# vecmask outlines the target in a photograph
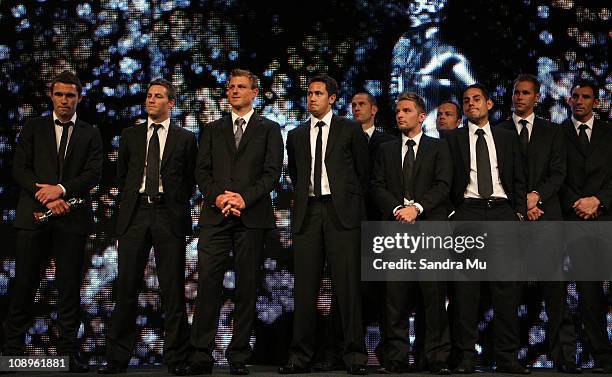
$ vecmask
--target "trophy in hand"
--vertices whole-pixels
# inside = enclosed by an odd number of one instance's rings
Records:
[[[41,224],[47,222],[51,217],[55,216],[51,210],[49,210],[45,212],[35,212],[33,213],[35,220],[36,224]],[[72,198],[67,201],[66,202],[71,209],[75,208],[79,206],[85,202],[85,200],[80,198]]]

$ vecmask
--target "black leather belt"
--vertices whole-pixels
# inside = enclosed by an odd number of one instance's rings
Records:
[[[311,202],[328,202],[332,200],[332,196],[331,194],[329,195],[313,196],[309,196],[308,201]]]
[[[487,199],[473,198],[464,198],[464,204],[474,206],[484,207],[491,208],[507,204],[509,204],[509,200],[504,198],[491,198]]]
[[[159,194],[158,196],[152,197],[148,195],[143,193],[144,194],[139,194],[138,201],[140,204],[149,205],[156,205],[163,204],[164,202],[164,198],[163,194]]]

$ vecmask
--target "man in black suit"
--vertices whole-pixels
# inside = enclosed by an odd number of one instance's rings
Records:
[[[453,183],[451,189],[451,199],[456,211],[452,220],[463,221],[515,221],[524,217],[526,212],[526,198],[524,173],[517,134],[499,127],[493,128],[489,125],[488,111],[494,106],[486,89],[478,83],[467,87],[463,93],[463,110],[468,120],[467,125],[446,134],[454,164]],[[495,347],[497,370],[501,372],[528,374],[529,370],[521,366],[517,360],[519,337],[517,311],[521,288],[517,282],[490,282],[490,286],[495,314],[494,330],[496,342]],[[473,373],[475,369],[475,346],[478,336],[478,305],[480,297],[480,282],[456,282],[455,287],[455,298],[453,320],[455,342],[460,360],[454,373]]]
[[[214,362],[215,338],[222,297],[223,279],[231,252],[233,252],[236,283],[234,321],[232,340],[226,350],[231,374],[250,374],[245,364],[251,354],[250,339],[255,317],[256,291],[265,231],[276,227],[270,194],[278,183],[282,169],[283,151],[281,132],[278,124],[255,113],[252,105],[258,93],[258,78],[249,71],[237,69],[232,72],[227,91],[227,97],[232,109],[231,114],[204,126],[202,132],[196,170],[196,179],[204,199],[200,220],[201,229],[198,245],[198,263],[199,285],[190,344],[196,350],[191,359],[192,373],[210,373]]]
[[[414,93],[406,92],[399,95],[396,104],[396,118],[398,127],[402,134],[402,139],[383,144],[377,156],[371,180],[372,194],[383,215],[383,219],[391,221],[395,220],[410,223],[417,221],[445,221],[447,217],[447,203],[452,181],[452,163],[447,143],[443,140],[428,137],[422,133],[422,124],[426,117],[425,103],[421,97]],[[424,307],[424,338],[425,357],[431,373],[443,375],[451,373],[447,363],[451,348],[447,313],[445,307],[445,282],[432,281],[418,283],[423,295]],[[386,340],[384,363],[386,371],[393,373],[405,373],[411,370],[408,363],[410,351],[408,316],[407,308],[409,297],[408,292],[415,289],[413,282],[387,281],[386,286]]]
[[[115,293],[116,301],[107,336],[107,365],[97,371],[101,374],[115,374],[125,372],[136,340],[137,328],[135,324],[138,308],[138,293],[141,286],[151,247],[154,251],[165,319],[164,360],[171,374],[184,375],[188,340],[188,325],[186,315],[184,287],[185,253],[185,239],[192,231],[189,203],[195,187],[194,172],[197,149],[195,135],[172,122],[169,115],[176,101],[176,89],[169,81],[160,78],[150,82],[145,103],[148,117],[146,122],[124,129],[121,136],[117,167],[118,188],[121,194],[119,215],[117,219],[118,249],[118,274]]]
[[[316,301],[324,264],[327,259],[338,304],[345,342],[343,359],[350,374],[366,374],[367,357],[362,326],[360,287],[360,226],[366,215],[364,198],[367,194],[369,174],[367,141],[358,123],[333,115],[332,106],[336,99],[338,86],[334,79],[326,75],[319,75],[310,79],[308,90],[308,109],[311,115],[310,119],[289,132],[287,139],[288,168],[295,194],[294,209],[292,220],[294,249],[295,299],[293,338],[290,348],[288,364],[278,369],[281,374],[305,373],[309,371],[314,351],[315,340],[313,335],[316,316]]]
[[[77,104],[82,100],[80,80],[71,72],[64,71],[52,80],[50,86],[50,95],[53,105],[53,115],[28,120],[22,130],[16,148],[13,166],[13,176],[21,190],[14,225],[17,229],[16,272],[11,291],[11,302],[5,324],[6,343],[3,351],[3,355],[23,355],[25,350],[24,338],[32,319],[32,304],[39,279],[40,266],[50,254],[54,257],[56,265],[56,282],[59,294],[57,323],[59,336],[57,347],[58,354],[70,356],[69,365],[70,372],[86,372],[90,369],[80,361],[78,354],[77,332],[80,325],[80,293],[87,235],[93,230],[93,217],[89,192],[99,181],[103,162],[101,137],[98,130],[76,117]],[[50,209],[55,217],[42,224],[35,222],[33,212],[45,212]],[[77,208],[72,208],[65,202],[71,198],[85,199],[85,203]]]
[[[612,129],[609,124],[595,118],[593,108],[598,105],[598,89],[595,83],[586,80],[575,83],[572,87],[569,102],[573,115],[561,125],[567,140],[567,176],[560,192],[562,210],[564,219],[570,221],[611,221],[612,183]],[[612,373],[612,347],[607,335],[606,317],[608,306],[602,291],[602,284],[597,282],[576,281],[581,297],[581,312],[584,329],[590,349],[596,365],[594,372]]]
[[[534,75],[523,74],[514,79],[512,101],[514,109],[511,119],[502,122],[497,126],[517,133],[524,159],[524,167],[526,171],[527,205],[527,218],[531,221],[562,221],[561,208],[558,193],[566,175],[566,158],[565,135],[560,127],[542,118],[535,116],[534,109],[540,97],[540,83]],[[576,365],[574,325],[566,303],[566,282],[542,281],[539,285],[545,299],[549,323],[548,340],[550,353],[559,371],[570,373],[580,373],[580,368]],[[536,318],[539,313],[539,302],[535,302],[530,311],[536,311],[529,317]]]

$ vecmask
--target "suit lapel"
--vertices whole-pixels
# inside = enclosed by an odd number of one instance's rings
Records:
[[[503,167],[506,144],[501,139],[498,133],[494,128],[491,128],[492,136],[494,141],[496,152],[497,163],[498,169],[501,175],[503,171]]]
[[[299,126],[303,128],[299,131],[300,141],[301,142],[305,158],[305,160],[310,168],[312,156],[311,154],[310,131],[310,121],[308,121]]]
[[[147,136],[147,130],[148,126],[146,122],[139,125],[137,129],[136,135],[135,146],[136,151],[135,156],[135,161],[134,165],[140,167],[140,173],[141,179],[144,172],[144,168],[146,165]]]
[[[574,145],[576,149],[580,154],[584,155],[581,147],[579,142],[578,135],[575,129],[575,127],[572,121],[571,120],[567,120],[562,126],[564,127],[569,139]]]
[[[176,146],[177,142],[177,130],[178,126],[177,126],[171,121],[168,131],[164,148],[164,151],[162,155],[162,160],[160,166],[160,170],[163,169]]]
[[[421,162],[424,159],[428,152],[430,147],[431,147],[431,141],[429,137],[424,134],[421,137],[416,156],[413,177],[417,176]]]
[[[600,124],[595,120],[594,122],[588,149],[587,150],[587,156],[589,156],[594,153],[594,152],[600,144],[601,141],[604,137],[604,133],[603,126]]]
[[[461,155],[464,165],[464,169],[469,177],[470,169],[470,152],[469,133],[469,129],[466,124],[466,126],[458,130],[457,136],[459,147],[461,151]]]
[[[249,120],[248,124],[243,135],[238,148],[237,153],[239,153],[244,150],[248,142],[257,131],[257,127],[259,126],[260,120],[259,116],[254,113]]]
[[[335,142],[341,130],[339,125],[337,116],[333,115],[332,114],[332,118],[330,126],[326,148],[324,160],[329,156],[331,151],[335,145],[336,144]]]
[[[59,171],[58,160],[58,146],[55,133],[55,127],[53,117],[49,115],[49,119],[44,128],[44,131],[50,141],[45,145],[49,145],[48,156],[50,162],[51,160],[55,170],[57,175]]]
[[[542,145],[544,133],[543,127],[547,127],[536,117],[532,126],[532,131],[530,137],[528,146],[527,151],[528,158],[531,160],[536,154],[537,150],[533,145]]]
[[[222,129],[222,133],[229,149],[230,149],[232,155],[236,153],[236,148],[235,144],[234,133],[231,115],[227,115],[223,123]]]
[[[68,142],[67,149],[65,157],[65,164],[69,158],[73,150],[75,145],[77,145],[78,142],[82,132],[80,121],[81,120],[77,119],[76,124],[73,126],[72,133]]]

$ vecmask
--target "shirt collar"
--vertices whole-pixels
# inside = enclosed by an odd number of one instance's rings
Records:
[[[245,121],[245,125],[248,125],[249,121],[251,117],[254,113],[254,109],[252,108],[248,113],[243,116],[240,116],[233,112],[235,111],[232,111],[231,113],[232,121],[232,125],[234,125],[237,119],[240,118],[244,119]]]
[[[75,126],[76,122],[77,117],[76,112],[75,112],[70,120]],[[53,113],[53,117],[54,125],[56,120],[60,120],[59,119],[54,111]],[[60,121],[61,123],[61,120]]]
[[[535,117],[535,113],[532,112],[530,115],[524,118],[521,117],[513,113],[512,115],[512,119],[513,119],[515,125],[518,125],[520,120],[524,119],[528,121],[530,125],[533,125],[534,123]]]
[[[375,126],[372,126],[363,132],[367,134],[369,138],[371,138],[374,132],[375,128]]]
[[[326,125],[330,126],[333,114],[334,113],[330,110],[322,119],[318,119],[313,115],[311,115],[311,128],[314,129],[316,125],[319,121],[323,121]]]
[[[158,123],[156,124],[161,124],[163,130],[167,130],[169,128],[170,124],[170,118],[167,118],[167,119],[160,123]],[[155,123],[150,117],[148,117],[147,124],[150,129],[151,125]]]
[[[573,115],[571,118],[571,120],[573,124],[577,131],[578,129],[578,128],[581,124],[585,124],[591,129],[593,128],[594,120],[595,117],[593,116],[587,121],[583,123],[583,122],[578,121]]]
[[[468,125],[469,133],[471,134],[475,134],[476,131],[479,127],[471,122],[469,121],[468,120]],[[492,135],[491,130],[490,124],[488,121],[487,124],[481,128],[484,130],[485,134]]]
[[[420,140],[423,134],[422,129],[415,137],[411,138],[407,137],[406,135],[402,134],[402,145],[405,145],[408,140],[411,139],[415,142],[415,143],[417,147],[420,143]]]

